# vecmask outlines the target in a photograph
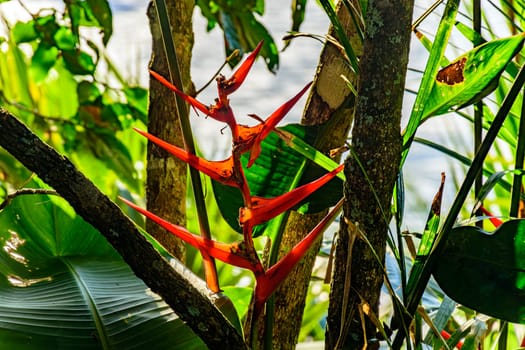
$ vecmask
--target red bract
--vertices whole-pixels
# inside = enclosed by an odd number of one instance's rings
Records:
[[[155,72],[150,70],[150,74],[154,77],[160,82],[167,87],[173,91],[187,102],[192,106],[198,110],[218,121],[226,123],[233,129],[236,127],[236,122],[232,111],[228,104],[224,103],[219,99],[216,104],[208,107],[191,96],[187,95],[181,90],[172,84],[167,80],[159,74]]]
[[[257,284],[255,292],[255,298],[257,302],[263,304],[280,285],[295,266],[305,255],[313,244],[324,231],[327,226],[334,218],[342,207],[343,202],[342,198],[324,219],[315,226],[314,229],[310,232],[298,243],[294,247],[290,252],[274,265],[267,270],[264,277],[261,277]]]
[[[503,221],[493,215],[492,213],[482,206],[479,208],[483,213],[483,214],[487,215],[492,224],[497,228],[498,227],[502,224],[503,224]]]
[[[227,244],[204,238],[200,236],[193,234],[183,227],[171,223],[121,197],[119,198],[129,206],[142,214],[182,240],[198,249],[207,253],[211,256],[217,259],[232,265],[251,270],[257,270],[252,263],[251,260],[243,255],[242,243],[233,243]]]
[[[253,140],[253,144],[249,147],[250,151],[250,158],[247,166],[251,167],[259,155],[261,151],[261,143],[268,135],[277,125],[297,102],[304,94],[308,89],[311,86],[312,82],[310,82],[295,96],[286,102],[269,116],[265,122],[255,127],[260,129],[256,136]]]
[[[252,199],[251,208],[245,207],[240,210],[239,222],[243,224],[249,221],[252,227],[261,223],[269,220],[290,209],[331,180],[344,168],[344,164],[341,164],[340,166],[316,180],[295,189],[289,192],[277,197],[269,199],[253,196]]]
[[[261,41],[250,55],[246,59],[234,73],[231,78],[227,79],[222,75],[217,78],[219,97],[220,100],[222,100],[227,96],[231,94],[237,90],[241,85],[244,81],[247,75],[254,63],[257,56],[263,45],[263,41]]]
[[[144,131],[135,128],[134,130],[147,138],[152,142],[164,149],[179,159],[187,163],[213,179],[227,185],[235,187],[239,187],[238,183],[233,175],[233,161],[232,157],[222,161],[209,161],[194,155],[178,147],[168,143]]]

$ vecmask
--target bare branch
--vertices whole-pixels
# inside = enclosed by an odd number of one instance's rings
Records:
[[[55,190],[49,189],[23,188],[9,194],[6,197],[2,203],[0,203],[0,211],[4,209],[10,204],[12,200],[18,196],[23,195],[36,195],[40,194],[51,195],[58,195],[58,194]]]

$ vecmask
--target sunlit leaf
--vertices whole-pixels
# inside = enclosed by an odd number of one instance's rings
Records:
[[[452,107],[462,108],[479,100],[491,92],[496,88],[500,76],[508,63],[521,49],[525,35],[521,34],[512,37],[492,41],[478,47],[459,57],[448,66],[439,71],[431,92],[426,102],[423,114],[425,118],[445,113]]]
[[[0,272],[0,342],[3,347],[11,349],[98,349],[105,348],[126,349],[147,347],[169,349],[201,349],[204,345],[177,317],[170,308],[137,277],[99,233],[86,223],[62,200],[57,197],[34,195],[18,197],[0,214],[0,244],[4,247],[0,251],[0,260],[3,268]]]
[[[244,317],[248,311],[253,292],[253,289],[248,287],[224,286],[220,287],[233,303],[240,319]]]
[[[55,32],[54,39],[58,48],[62,50],[72,50],[76,47],[78,43],[77,39],[73,33],[69,28],[62,26]]]
[[[30,42],[37,39],[39,35],[35,29],[34,25],[34,21],[25,22],[17,21],[11,30],[12,36],[13,34],[13,39],[17,44],[26,42]]]
[[[54,66],[58,56],[58,50],[55,46],[50,46],[44,42],[40,42],[40,43],[34,53],[31,62],[31,69],[32,77],[35,82],[39,82],[43,80],[47,75],[50,69],[50,68]]]
[[[525,323],[525,220],[513,220],[503,223],[494,233],[487,233],[476,227],[456,227],[450,234],[433,270],[433,274],[440,286],[446,294],[457,302],[481,313],[512,322],[519,323]]]
[[[63,60],[59,58],[52,68],[52,74],[48,74],[43,81],[39,84],[40,96],[36,101],[38,108],[40,114],[53,117],[57,117],[66,119],[75,115],[78,108],[77,84],[74,75],[66,68]]]

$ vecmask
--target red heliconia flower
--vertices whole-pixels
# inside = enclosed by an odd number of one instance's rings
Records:
[[[226,79],[224,76],[220,75],[217,79],[219,98],[221,101],[234,92],[241,86],[254,63],[257,56],[263,45],[263,41],[260,41],[256,48],[249,55],[243,63],[239,67],[229,79]]]
[[[225,160],[219,161],[209,161],[194,155],[182,149],[152,135],[144,131],[135,128],[134,130],[147,138],[154,143],[179,159],[187,163],[213,179],[227,185],[235,187],[239,187],[239,183],[235,179],[233,168],[233,158],[231,157]]]
[[[160,82],[167,87],[173,91],[187,102],[196,109],[218,121],[228,124],[233,130],[237,124],[233,112],[228,104],[218,100],[216,104],[208,107],[193,97],[186,94],[181,90],[172,84],[162,76],[155,72],[150,70],[150,74],[154,77]]]
[[[344,164],[341,164],[335,169],[316,180],[295,189],[289,192],[277,197],[271,199],[254,196],[252,198],[251,208],[244,207],[240,209],[239,222],[242,224],[249,222],[252,227],[269,220],[290,209],[331,180],[344,168]]]
[[[125,199],[120,197],[121,200],[129,206],[159,225],[185,242],[206,253],[212,257],[232,265],[254,271],[259,271],[261,268],[251,259],[243,255],[242,243],[230,243],[230,244],[219,242],[193,234],[183,227],[171,223],[144,209]]]

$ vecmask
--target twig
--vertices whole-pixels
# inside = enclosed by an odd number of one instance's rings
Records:
[[[16,191],[9,194],[8,194],[2,203],[0,203],[0,211],[4,209],[10,204],[13,199],[20,195],[37,195],[41,194],[48,195],[58,195],[58,194],[55,190],[49,189],[44,189],[38,188],[40,189],[28,188],[21,188],[23,189],[16,190]]]

